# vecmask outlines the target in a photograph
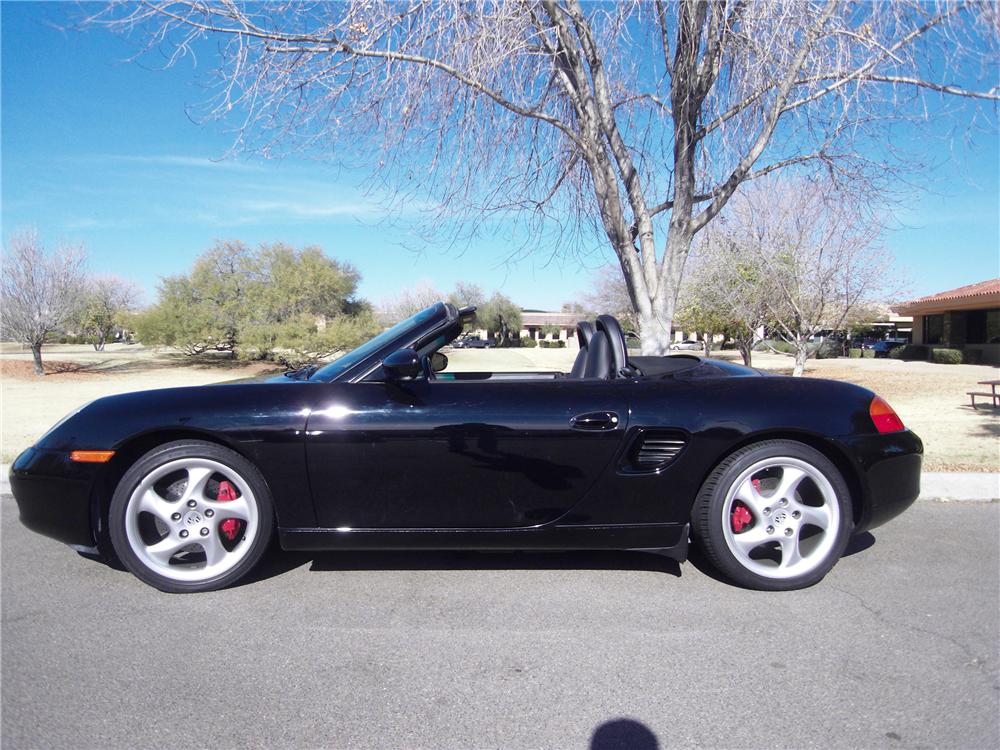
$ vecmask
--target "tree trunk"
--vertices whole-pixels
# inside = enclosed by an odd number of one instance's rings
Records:
[[[709,332],[703,332],[703,346],[704,356],[707,358],[711,356],[711,352],[712,334]]]
[[[738,341],[737,345],[743,360],[744,365],[748,367],[752,366],[752,350],[751,346],[748,342]]]
[[[33,366],[34,375],[44,375],[44,371],[42,363],[41,350],[41,343],[31,343],[31,349],[34,361]]]
[[[671,309],[669,315],[664,307],[659,301],[654,299],[651,303],[649,313],[638,313],[641,350],[642,356],[663,356],[668,354],[671,338],[672,312],[673,305],[669,305]]]
[[[805,364],[808,357],[808,342],[796,342],[796,345],[794,357],[795,362],[792,375],[795,377],[801,377],[804,373]]]

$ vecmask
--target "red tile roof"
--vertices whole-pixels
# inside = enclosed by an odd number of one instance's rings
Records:
[[[915,307],[936,306],[951,301],[967,303],[977,301],[977,298],[982,298],[985,303],[987,298],[1000,296],[1000,277],[960,287],[936,294],[923,297],[893,306],[898,311]]]

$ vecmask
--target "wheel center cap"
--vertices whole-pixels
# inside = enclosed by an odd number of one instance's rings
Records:
[[[788,516],[787,512],[783,510],[775,512],[773,518],[774,522],[778,524],[783,524],[787,520]]]
[[[185,523],[188,525],[196,525],[202,523],[202,515],[197,511],[192,510],[188,512],[185,516]]]

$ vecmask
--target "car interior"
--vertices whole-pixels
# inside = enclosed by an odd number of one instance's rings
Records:
[[[594,322],[580,321],[577,325],[577,336],[579,351],[569,372],[532,370],[512,372],[466,371],[448,371],[448,356],[441,350],[462,334],[466,324],[473,319],[475,308],[463,308],[454,322],[443,331],[437,331],[425,340],[417,342],[413,348],[421,363],[422,378],[429,381],[446,382],[476,381],[573,379],[604,380],[650,376],[655,377],[693,367],[700,363],[700,358],[687,355],[664,357],[629,357],[625,335],[617,319],[610,315],[600,315]]]

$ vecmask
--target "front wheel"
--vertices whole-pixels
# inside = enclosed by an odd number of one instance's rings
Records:
[[[804,444],[785,440],[774,440],[755,444],[736,451],[720,463],[703,485],[692,511],[692,526],[694,534],[712,564],[723,574],[739,585],[759,590],[789,590],[807,587],[821,580],[837,562],[845,549],[853,526],[849,491],[840,472],[822,453]]]
[[[235,583],[257,563],[267,547],[273,528],[273,509],[268,489],[258,470],[241,455],[216,444],[199,441],[178,441],[155,448],[137,461],[123,476],[114,494],[109,513],[109,530],[114,549],[122,563],[139,579],[165,592],[178,593],[215,590]]]

